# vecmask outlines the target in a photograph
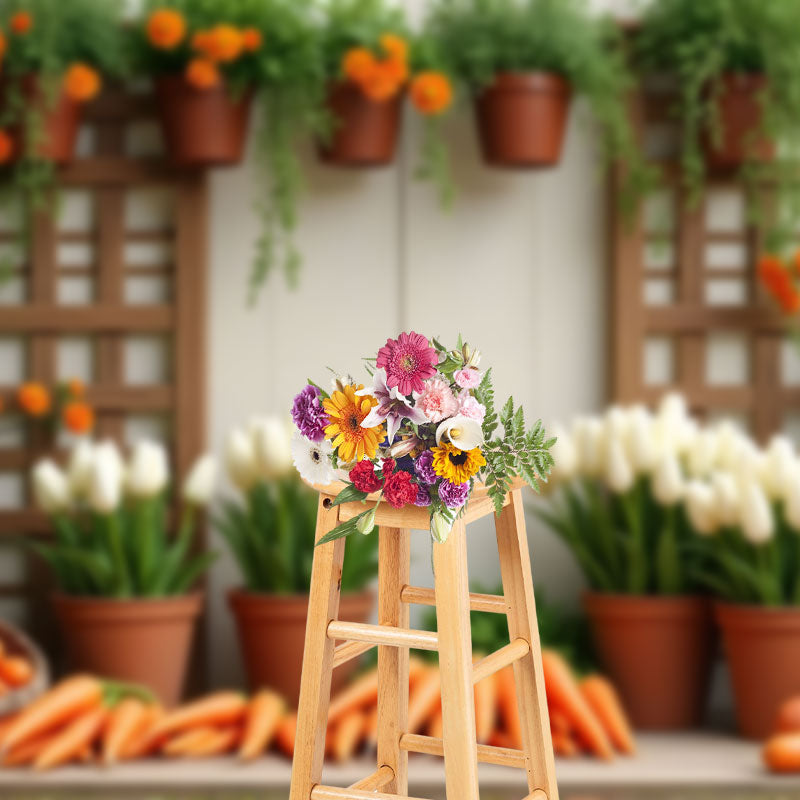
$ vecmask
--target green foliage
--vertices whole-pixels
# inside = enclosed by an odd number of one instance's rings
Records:
[[[129,500],[112,514],[102,515],[86,511],[74,515],[60,514],[52,516],[56,539],[51,543],[34,543],[30,545],[51,567],[60,589],[67,594],[113,598],[154,597],[183,594],[189,591],[216,558],[216,554],[205,552],[196,554],[192,552],[196,520],[194,511],[189,505],[184,510],[177,535],[170,539],[167,534],[166,498],[162,496]]]
[[[693,532],[681,504],[669,507],[659,504],[653,496],[648,477],[642,477],[625,493],[614,495],[589,478],[565,484],[552,499],[550,509],[536,509],[537,515],[561,538],[574,554],[590,586],[596,591],[640,595],[644,594],[675,595],[691,592],[697,588],[696,572],[704,567],[706,556],[701,541]]]
[[[314,548],[318,495],[293,474],[273,482],[255,484],[247,494],[245,504],[229,501],[225,502],[216,524],[239,565],[247,590],[280,594],[305,593],[309,589]],[[377,556],[378,536],[359,536],[351,538],[347,545],[342,577],[342,590],[347,591],[360,591],[377,575]]]

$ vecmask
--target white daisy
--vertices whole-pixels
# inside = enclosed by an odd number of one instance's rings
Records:
[[[312,442],[296,430],[292,438],[291,449],[293,462],[299,473],[304,480],[312,484],[325,485],[331,483],[335,478],[334,472],[331,461],[331,457],[333,450],[329,441],[325,440],[319,443]]]

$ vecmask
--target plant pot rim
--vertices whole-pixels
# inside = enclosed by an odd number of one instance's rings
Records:
[[[184,74],[180,72],[174,73],[163,73],[153,77],[154,84],[159,85],[164,85],[168,88],[181,88],[196,94],[210,96],[216,94],[223,93],[228,94],[230,86],[224,77],[217,85],[206,88],[198,88],[189,83]],[[255,93],[255,86],[249,83],[237,97],[236,100],[246,101],[252,98]]]
[[[693,614],[699,611],[710,611],[709,599],[703,595],[693,594],[669,595],[642,595],[618,593],[609,593],[587,590],[582,593],[582,604],[589,615],[637,618],[659,616],[674,617],[681,614]]]
[[[561,74],[553,71],[543,70],[502,70],[495,73],[492,82],[483,89],[514,89],[540,91],[555,91],[566,94],[571,93],[571,82]]]
[[[54,592],[52,597],[56,615],[69,620],[81,619],[94,621],[105,620],[123,621],[128,620],[139,622],[148,617],[161,621],[171,618],[193,618],[199,616],[202,611],[205,596],[204,592],[193,592],[188,594],[158,597],[130,598],[111,598],[69,595],[62,592]]]
[[[717,622],[722,626],[727,628],[782,627],[800,630],[800,606],[769,606],[746,603],[736,603],[725,601],[714,601],[714,615]]]

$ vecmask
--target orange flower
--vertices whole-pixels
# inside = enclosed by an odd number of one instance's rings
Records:
[[[403,38],[395,34],[389,33],[385,33],[380,38],[380,46],[389,57],[390,59],[402,62],[406,62],[408,57],[408,44]]]
[[[73,398],[82,398],[85,394],[85,387],[83,382],[80,379],[74,378],[67,381],[67,390],[69,395]]]
[[[241,32],[243,48],[248,52],[254,52],[260,49],[263,43],[263,38],[262,34],[258,29],[251,27],[245,29]]]
[[[439,114],[446,110],[452,103],[453,94],[452,85],[447,75],[436,71],[427,71],[419,73],[413,80],[410,89],[410,95],[412,103],[421,113],[432,115]]]
[[[205,90],[213,88],[219,85],[221,78],[219,71],[215,63],[206,58],[193,58],[186,67],[185,77],[188,83],[196,89]]]
[[[25,35],[33,28],[33,19],[30,13],[26,11],[17,11],[11,18],[9,22],[10,31],[18,35]]]
[[[78,102],[85,102],[94,98],[100,90],[102,83],[99,73],[93,68],[83,63],[77,62],[69,66],[64,78],[64,88],[67,96]]]
[[[215,62],[226,63],[236,60],[241,54],[244,48],[244,38],[242,33],[236,28],[228,24],[218,24],[207,33],[203,49],[207,57]]]
[[[17,394],[17,400],[18,404],[24,413],[34,417],[40,417],[45,415],[50,411],[52,403],[51,397],[49,392],[41,383],[35,382],[28,382],[21,385]]]
[[[199,30],[194,33],[191,40],[191,45],[192,49],[201,52],[205,52],[208,46],[209,38],[209,32],[204,30]]]
[[[5,34],[0,30],[0,60],[4,57],[7,50],[7,40]]]
[[[71,432],[77,434],[83,434],[88,432],[94,427],[94,411],[88,404],[80,400],[74,400],[65,404],[62,413],[62,418],[64,426]]]
[[[166,50],[174,49],[184,38],[186,31],[186,24],[182,15],[177,10],[164,8],[154,11],[150,16],[147,22],[147,34],[149,42],[155,47]]]
[[[778,256],[764,255],[759,259],[758,270],[759,277],[762,283],[779,305],[784,313],[789,314],[797,313],[800,309],[800,292],[795,284],[789,269]]]
[[[0,129],[0,165],[7,164],[13,156],[14,152],[14,143],[13,139],[7,131]]]
[[[358,84],[362,84],[368,80],[374,72],[377,65],[377,62],[372,52],[365,48],[361,47],[349,49],[344,55],[342,63],[342,72],[347,79]]]
[[[360,84],[363,92],[370,99],[376,102],[381,102],[386,101],[398,93],[402,84],[402,80],[399,80],[395,72],[387,62],[378,62],[370,76]]]

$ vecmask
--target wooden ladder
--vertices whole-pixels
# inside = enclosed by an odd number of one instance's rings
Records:
[[[468,584],[466,524],[495,511],[483,488],[476,488],[464,515],[456,522],[446,543],[433,545],[434,590],[409,585],[411,529],[428,530],[428,510],[410,506],[397,511],[384,502],[376,504],[376,523],[379,527],[379,594],[377,626],[337,620],[345,542],[343,538],[316,548],[313,564],[292,776],[289,800],[415,800],[408,797],[408,752],[416,752],[444,756],[447,800],[479,800],[478,762],[486,762],[525,769],[529,793],[524,800],[558,800],[523,506],[518,486],[506,496],[503,511],[495,518],[504,597],[469,593]],[[332,669],[378,646],[378,693],[377,770],[369,776],[345,789],[321,785]],[[522,732],[523,750],[477,745],[472,684],[513,663]],[[443,722],[443,739],[408,733],[409,648],[439,651]],[[510,643],[473,665],[469,610],[507,614]],[[317,541],[338,524],[365,510],[361,502],[332,506],[337,487],[321,489],[316,534]],[[409,629],[410,603],[436,606],[438,633]]]

